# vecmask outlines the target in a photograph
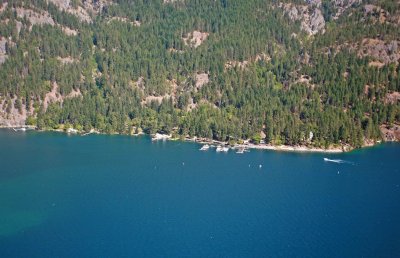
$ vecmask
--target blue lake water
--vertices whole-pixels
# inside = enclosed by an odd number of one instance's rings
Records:
[[[344,154],[307,154],[252,150],[246,154],[217,153],[211,149],[206,152],[199,152],[200,145],[181,142],[153,142],[147,137],[90,135],[83,137],[57,133],[19,132],[0,130],[0,257],[267,257],[400,257],[400,144],[385,144]],[[347,161],[343,163],[325,162],[324,157]]]

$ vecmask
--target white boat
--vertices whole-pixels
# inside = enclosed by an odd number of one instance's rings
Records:
[[[26,128],[24,127],[20,127],[22,128],[13,128],[14,131],[26,131]]]
[[[66,132],[69,134],[77,134],[78,132],[78,130],[73,128],[68,128]]]
[[[243,154],[245,152],[245,148],[240,148],[235,152],[238,154]]]
[[[203,145],[200,149],[201,151],[205,151],[209,149],[211,147],[207,144]]]
[[[353,164],[350,162],[339,159],[332,159],[324,158],[324,161],[327,162],[331,162],[340,164],[342,163],[346,163]]]
[[[166,140],[171,138],[171,135],[168,135],[156,133],[152,138],[152,141],[162,140]]]
[[[220,145],[218,147],[217,145],[216,151],[219,152],[228,152],[229,151],[229,147],[224,147]]]

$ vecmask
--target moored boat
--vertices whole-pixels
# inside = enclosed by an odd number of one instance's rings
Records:
[[[173,136],[164,134],[156,133],[154,136],[153,134],[152,141],[163,140],[171,139],[171,137]]]
[[[203,145],[200,149],[201,151],[205,151],[209,149],[211,147],[207,144]]]
[[[243,154],[245,152],[245,148],[240,148],[235,152],[238,154]]]
[[[224,147],[220,145],[218,146],[217,147],[216,152],[228,152],[229,151],[229,147]]]
[[[14,131],[26,131],[26,128],[25,127],[22,127],[18,128],[13,128]]]

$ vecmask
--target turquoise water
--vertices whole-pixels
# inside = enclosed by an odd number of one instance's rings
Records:
[[[153,143],[146,137],[111,136],[93,135],[82,137],[55,133],[0,131],[0,256],[7,257],[239,257],[400,257],[400,144],[388,144],[339,155],[287,153],[268,151],[253,151],[241,155],[233,153],[200,152],[197,144],[178,142],[163,142]],[[347,161],[343,163],[325,162],[324,157]]]

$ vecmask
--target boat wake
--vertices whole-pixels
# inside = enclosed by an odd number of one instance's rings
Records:
[[[332,159],[324,158],[325,163],[326,162],[329,162],[341,164],[353,164],[352,162],[339,159]]]

